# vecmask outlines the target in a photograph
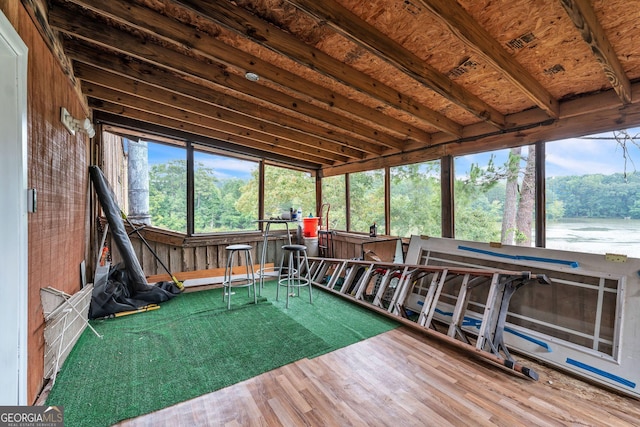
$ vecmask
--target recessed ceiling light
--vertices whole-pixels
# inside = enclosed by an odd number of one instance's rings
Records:
[[[251,72],[246,72],[245,77],[247,80],[255,82],[259,80],[259,75],[255,73]]]

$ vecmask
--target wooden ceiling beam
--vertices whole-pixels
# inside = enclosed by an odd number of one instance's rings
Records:
[[[308,98],[324,106],[324,108],[345,115],[370,127],[377,127],[383,132],[393,132],[397,138],[406,138],[423,143],[428,142],[429,134],[425,131],[409,124],[400,121],[321,86],[301,78],[299,76],[231,46],[193,27],[163,15],[153,10],[125,0],[111,0],[107,2],[100,0],[68,0],[75,4],[116,21],[124,25],[162,37],[165,42],[178,44],[182,47],[194,50],[215,61],[221,62],[242,72],[253,71],[259,73],[261,80],[268,80],[280,86],[297,92],[303,99]]]
[[[483,28],[456,2],[448,0],[417,0],[445,25],[461,40],[470,48],[501,73],[534,103],[553,118],[559,118],[559,103],[540,82],[539,82],[522,66]]]
[[[547,118],[547,122],[536,122],[544,112],[537,110],[533,110],[516,113],[506,117],[508,122],[522,124],[516,130],[487,133],[479,132],[463,141],[451,139],[449,135],[444,134],[439,138],[434,138],[434,144],[429,147],[417,148],[413,151],[387,155],[355,162],[324,167],[320,172],[325,177],[366,170],[370,170],[426,161],[437,160],[446,155],[459,156],[533,144],[539,142],[547,142],[633,127],[640,125],[640,101],[635,101],[623,108],[619,107],[619,100],[614,89],[560,103],[561,118],[557,120]],[[640,99],[640,83],[631,84],[632,99]],[[536,118],[533,122],[527,119]]]
[[[190,8],[221,26],[251,41],[307,67],[373,98],[387,106],[408,114],[431,126],[453,135],[460,136],[463,127],[445,116],[419,103],[410,96],[396,90],[366,74],[352,68],[318,49],[304,43],[293,36],[263,21],[245,10],[226,1],[212,2],[201,0],[176,0],[175,2]]]
[[[198,123],[186,122],[180,111],[171,111],[159,106],[155,106],[150,102],[146,102],[142,107],[138,101],[135,106],[127,105],[120,102],[129,103],[125,98],[115,102],[89,96],[89,106],[95,110],[119,115],[123,117],[139,120],[169,128],[190,133],[196,135],[201,135],[253,149],[269,150],[277,154],[285,155],[291,158],[307,161],[321,165],[331,165],[336,162],[324,156],[317,156],[312,153],[296,151],[282,144],[267,144],[240,134],[229,133],[210,127],[205,119],[193,118]],[[162,111],[162,115],[157,113]]]
[[[611,44],[605,34],[597,18],[590,1],[588,0],[560,0],[560,2],[585,41],[589,46],[596,60],[600,63],[607,78],[613,88],[624,105],[630,104],[632,100],[631,89],[631,84]]]
[[[150,63],[218,85],[223,89],[235,91],[240,96],[250,97],[275,106],[310,116],[322,122],[326,122],[357,135],[368,137],[370,141],[399,151],[404,147],[405,142],[326,110],[264,86],[258,85],[242,77],[228,72],[224,66],[209,64],[171,49],[155,44],[149,39],[139,39],[126,32],[85,17],[81,25],[77,24],[77,13],[59,6],[51,9],[49,18],[52,27],[59,31],[106,48]]]
[[[255,104],[220,93],[183,79],[169,72],[135,60],[127,59],[114,55],[103,55],[99,49],[76,40],[65,40],[64,48],[68,56],[75,61],[75,66],[82,64],[101,70],[105,70],[126,79],[130,79],[150,85],[160,90],[165,90],[209,104],[214,108],[218,108],[242,114],[249,112],[256,121],[271,124],[275,124],[289,130],[298,131],[317,138],[336,142],[354,150],[358,150],[371,155],[380,155],[386,151],[384,147],[345,135],[336,130],[320,126],[264,108],[257,109]]]
[[[312,173],[319,168],[320,164],[300,159],[294,159],[287,155],[280,155],[262,148],[256,149],[227,142],[223,140],[200,134],[194,134],[186,131],[169,128],[160,124],[153,124],[145,121],[127,117],[105,111],[94,110],[94,122],[101,125],[103,130],[128,138],[136,140],[140,139],[155,142],[163,142],[170,145],[183,146],[185,141],[190,141],[239,158],[255,161],[262,159],[268,160],[283,165],[287,165],[304,170],[308,170]]]
[[[455,83],[425,62],[416,55],[375,28],[333,0],[316,1],[312,0],[284,0],[311,16],[330,25],[335,31],[371,52],[386,62],[391,64],[413,79],[479,118],[489,122],[500,128],[505,128],[504,115],[478,97]]]
[[[253,133],[264,134],[281,139],[342,156],[352,159],[362,159],[366,157],[362,151],[352,149],[331,141],[326,141],[320,138],[304,134],[298,131],[291,130],[268,123],[262,123],[249,116],[227,110],[181,95],[163,90],[153,86],[114,74],[86,64],[76,63],[74,69],[76,77],[86,83],[83,87],[88,95],[99,98],[95,87],[86,84],[94,84],[100,87],[107,87],[128,94],[171,107],[198,114],[220,123],[219,129],[223,130],[230,125],[234,128],[239,127]]]
[[[112,88],[86,82],[82,82],[83,91],[91,98],[143,111],[172,119],[180,120],[187,125],[193,125],[221,132],[231,136],[241,137],[246,140],[256,141],[271,147],[280,147],[284,149],[301,153],[309,153],[325,161],[344,163],[348,161],[348,157],[328,152],[323,149],[305,146],[296,142],[284,139],[262,132],[250,130],[234,124],[226,123],[205,115],[184,110],[180,108],[158,103],[157,101],[145,98],[129,93],[121,92]]]
[[[48,22],[46,6],[46,1],[38,0],[22,0],[21,2],[41,36],[43,40],[48,47],[52,54],[60,65],[63,72],[69,79],[70,82],[77,94],[85,114],[90,115],[89,108],[81,91],[80,84],[75,78],[73,74],[72,65],[70,60],[66,56],[60,40],[50,26]]]

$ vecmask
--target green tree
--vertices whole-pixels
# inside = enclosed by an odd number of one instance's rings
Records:
[[[395,167],[391,169],[391,199],[390,203],[391,215],[391,234],[406,237],[413,235],[420,235],[441,236],[441,201],[440,178],[440,165],[438,161]]]
[[[546,206],[546,216],[547,220],[551,221],[555,221],[564,217],[564,205],[562,201],[558,200],[553,200],[552,202],[548,202]]]
[[[507,160],[503,165],[496,164],[493,152],[486,165],[472,164],[467,178],[462,185],[456,187],[455,203],[456,207],[456,238],[476,240],[477,233],[475,224],[460,224],[461,218],[469,218],[480,226],[489,228],[480,233],[493,238],[484,241],[499,241],[506,244],[530,245],[533,225],[533,213],[535,205],[535,146],[528,146],[528,156],[523,156],[521,147],[511,149]],[[500,234],[496,236],[485,215],[493,216],[496,226],[500,228]],[[474,214],[470,216],[466,209],[470,209]]]
[[[259,169],[257,168],[251,172],[251,178],[242,185],[240,189],[240,195],[234,203],[235,209],[243,215],[249,216],[252,215],[258,220],[258,203],[259,181]]]
[[[243,194],[245,184],[245,180],[234,178],[221,180],[216,177],[215,170],[199,162],[194,169],[194,233],[203,233],[256,229],[254,221],[257,216],[257,192],[253,193],[252,210],[244,212],[237,210],[237,203],[241,198],[250,199],[252,193]],[[157,164],[152,166],[149,171],[150,183],[150,211],[153,226],[186,233],[186,160],[175,160],[165,164]]]
[[[238,202],[243,195],[243,191],[246,185],[244,180],[237,178],[232,178],[223,180],[220,188],[221,200],[223,208],[220,213],[219,222],[220,231],[243,230],[249,230],[257,228],[254,221],[257,217],[257,193],[254,194],[255,202],[253,207],[253,211],[243,211],[238,208]]]
[[[533,229],[533,221],[535,206],[535,177],[536,149],[535,145],[528,146],[528,154],[523,172],[523,176],[520,187],[516,217],[516,227],[517,233],[515,237],[515,243],[524,246],[531,246],[532,233]]]
[[[219,183],[212,168],[207,167],[202,163],[198,162],[195,166],[194,171],[194,231],[197,233],[203,233],[212,232],[220,229],[220,217],[222,210],[221,193],[218,187]]]
[[[579,176],[572,176],[554,177],[547,180],[547,194],[552,196],[554,201],[561,202],[563,207],[563,217],[572,218],[616,218],[633,217],[637,214],[633,211],[640,194],[640,175],[636,173],[626,174],[616,173],[609,175],[595,174]]]
[[[517,224],[516,224],[518,205],[518,181],[520,169],[521,153],[521,146],[510,149],[508,161],[506,165],[506,174],[504,212],[502,221],[501,236],[501,242],[507,244],[513,244],[517,234]]]
[[[457,179],[454,185],[456,213],[455,214],[455,235],[457,239],[487,242],[494,241],[499,241],[501,232],[500,224],[499,220],[502,216],[503,206],[501,202],[493,198],[491,202],[487,196],[487,191],[483,192],[479,190],[473,183],[467,180]],[[490,188],[487,185],[482,188]]]
[[[265,216],[277,216],[292,209],[296,211],[300,207],[303,216],[316,216],[315,181],[313,177],[307,173],[280,167],[268,166],[265,169]]]
[[[385,214],[384,205],[385,201],[384,188],[384,170],[380,169],[369,171],[350,174],[349,183],[350,205],[351,209],[350,216],[350,230],[360,232],[368,232],[371,225],[375,222],[378,228],[378,233],[383,233],[385,225]]]
[[[307,173],[280,167],[268,166],[265,169],[265,189],[264,214],[265,218],[271,218],[280,217],[284,212],[288,212],[291,208],[295,210],[302,208],[303,216],[316,215],[315,208],[315,180]],[[259,172],[255,169],[250,180],[241,189],[241,193],[235,205],[239,212],[247,216],[252,216],[257,219],[257,210],[258,202],[257,197],[259,186]]]
[[[155,164],[150,167],[149,174],[149,205],[152,225],[158,227],[181,232],[186,232],[186,160],[174,160],[165,164]]]
[[[338,175],[325,178],[322,179],[322,205],[326,204],[325,209],[329,208],[328,219],[328,228],[332,230],[346,230],[346,196],[345,175]],[[326,222],[326,218],[322,220]]]

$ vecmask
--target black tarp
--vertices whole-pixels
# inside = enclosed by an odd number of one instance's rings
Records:
[[[137,258],[129,237],[124,226],[122,213],[115,200],[113,192],[99,167],[90,165],[89,170],[92,182],[110,228],[112,241],[117,247],[123,262],[111,268],[107,277],[94,285],[90,310],[90,318],[102,317],[125,311],[135,310],[145,305],[167,301],[181,292],[174,282],[161,282],[155,285],[149,285]]]

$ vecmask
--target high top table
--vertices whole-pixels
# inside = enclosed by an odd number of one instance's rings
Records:
[[[272,224],[285,224],[286,233],[288,245],[292,244],[289,224],[298,222],[297,220],[279,219],[263,219],[254,221],[259,224],[265,224],[263,235],[263,243],[260,261],[260,266],[258,273],[260,280],[260,289],[263,288],[264,277],[278,277],[278,270],[275,266],[275,260],[273,268],[266,269],[265,265],[268,243],[268,238],[271,236],[276,236],[276,234],[270,234],[270,228]]]

